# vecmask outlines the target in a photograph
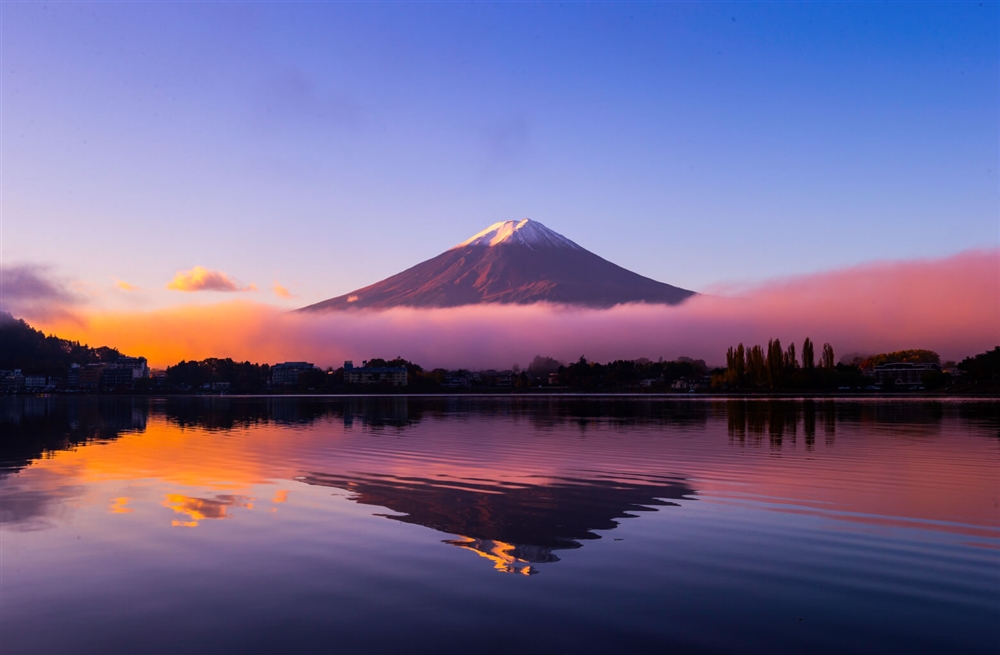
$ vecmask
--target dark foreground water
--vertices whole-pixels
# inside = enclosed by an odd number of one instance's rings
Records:
[[[977,401],[777,401],[575,398],[391,398],[358,399],[1,399],[0,404],[0,652],[5,653],[622,653],[997,653],[1000,649],[1000,403]]]

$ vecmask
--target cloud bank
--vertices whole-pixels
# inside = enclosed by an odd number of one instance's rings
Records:
[[[256,287],[252,284],[247,286],[242,286],[224,272],[211,270],[200,266],[196,266],[188,271],[178,271],[172,281],[167,284],[166,289],[189,292],[204,291],[238,292],[247,291],[256,291]]]
[[[734,295],[701,295],[679,306],[627,305],[601,311],[546,305],[517,306],[494,305],[428,310],[402,308],[380,312],[361,311],[314,315],[286,313],[265,304],[239,301],[204,307],[185,306],[141,313],[97,312],[89,315],[84,325],[50,321],[44,328],[95,345],[110,345],[130,354],[145,355],[157,366],[213,356],[264,362],[304,360],[337,367],[346,359],[402,356],[426,367],[478,368],[526,365],[537,353],[568,361],[584,355],[590,360],[605,361],[619,358],[692,356],[719,365],[729,345],[763,343],[776,336],[786,343],[811,338],[815,343],[831,342],[837,355],[858,351],[875,353],[913,347],[937,350],[945,359],[960,359],[1000,344],[1000,250],[977,250],[941,259],[869,264],[848,269],[775,281]]]

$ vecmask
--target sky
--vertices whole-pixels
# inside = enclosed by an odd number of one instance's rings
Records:
[[[1000,4],[995,2],[897,3],[525,3],[4,2],[0,4],[0,254],[8,298],[26,270],[89,313],[155,312],[241,300],[286,310],[350,292],[429,258],[497,221],[531,217],[615,263],[655,279],[699,292],[822,277],[880,262],[950,261],[961,253],[995,253],[1000,245]]]

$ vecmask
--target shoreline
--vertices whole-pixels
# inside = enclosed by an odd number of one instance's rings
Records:
[[[175,393],[150,393],[146,394],[126,393],[54,392],[26,394],[3,394],[8,398],[126,398],[166,399],[171,398],[232,398],[237,399],[260,398],[389,398],[396,397],[419,398],[583,398],[723,400],[737,399],[834,400],[876,399],[953,400],[977,399],[1000,401],[1000,392],[964,392],[954,393],[900,392],[813,392],[807,393],[785,392],[709,392],[681,393],[530,391],[506,392],[493,390],[477,392],[381,392],[310,393],[306,392],[245,394]]]

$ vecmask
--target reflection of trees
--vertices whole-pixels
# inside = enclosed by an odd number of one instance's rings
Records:
[[[972,428],[985,431],[1000,440],[1000,401],[963,404],[958,405],[958,413],[960,421]]]
[[[683,480],[657,476],[627,477],[596,476],[586,479],[546,479],[537,483],[496,483],[454,478],[403,477],[377,474],[346,475],[315,473],[299,479],[308,484],[338,488],[351,492],[353,501],[366,505],[385,507],[402,515],[387,518],[430,528],[458,537],[445,542],[471,550],[491,561],[498,570],[527,574],[535,572],[531,564],[559,561],[553,551],[580,547],[582,541],[601,538],[595,531],[615,529],[620,518],[634,517],[634,512],[655,511],[656,507],[676,505],[672,500],[692,497],[696,491]]]
[[[410,398],[411,411],[422,412],[439,419],[472,414],[484,418],[525,417],[542,430],[573,423],[583,429],[592,424],[600,424],[622,427],[641,425],[697,426],[706,424],[712,412],[711,404],[700,400],[657,399],[646,397],[624,396],[483,396],[466,395],[462,396]]]
[[[916,400],[898,399],[850,401],[827,399],[731,399],[724,402],[730,440],[761,446],[766,435],[772,448],[780,448],[788,438],[794,443],[800,430],[804,435],[806,447],[811,448],[815,443],[817,433],[821,431],[827,445],[833,444],[838,426],[864,427],[889,432],[897,436],[934,436],[940,433],[945,416],[957,414],[959,419],[988,430],[1000,436],[1000,403],[981,402],[959,403],[954,405],[934,400]]]
[[[107,396],[94,396],[41,398],[17,396],[0,398],[0,430],[4,436],[0,443],[0,468],[7,473],[24,467],[47,452],[69,449],[88,442],[114,440],[124,433],[144,431],[149,414],[148,400]]]
[[[405,428],[417,423],[421,420],[423,409],[420,403],[411,404],[410,399],[405,396],[387,396],[383,397],[355,397],[344,399],[339,409],[342,416],[345,427],[353,427],[356,420],[364,426],[375,428],[388,427]]]
[[[442,421],[467,419],[526,418],[540,431],[571,425],[583,430],[594,424],[623,428],[634,426],[698,427],[725,416],[730,438],[760,446],[766,440],[775,449],[803,434],[807,448],[814,445],[818,434],[832,445],[838,424],[866,426],[904,436],[933,436],[940,432],[942,422],[948,415],[1000,438],[1000,403],[992,401],[951,403],[932,400],[888,399],[852,401],[825,399],[743,399],[717,400],[598,396],[511,396],[495,397],[463,396],[411,397],[395,395],[346,397],[256,397],[172,396],[161,399],[114,396],[0,397],[0,424],[5,438],[0,441],[0,465],[7,469],[23,467],[46,452],[69,448],[90,441],[115,439],[124,432],[144,430],[149,414],[160,415],[177,426],[216,430],[227,430],[269,424],[307,426],[325,418],[341,421],[348,427],[408,429],[428,415]]]
[[[184,428],[199,428],[209,430],[230,430],[236,428],[243,429],[258,425],[273,423],[293,425],[311,424],[331,411],[329,403],[318,398],[195,396],[171,396],[157,404],[153,410],[162,413],[168,421]]]
[[[818,423],[822,426],[827,443],[832,445],[837,417],[835,403],[831,401],[769,399],[765,400],[732,399],[727,401],[725,406],[730,439],[758,446],[762,444],[766,434],[771,448],[780,449],[787,438],[795,444],[801,427],[807,449],[811,449],[815,443]]]
[[[405,427],[420,421],[420,407],[411,409],[407,397],[399,396],[381,397],[377,396],[332,398],[328,397],[294,397],[284,396],[262,397],[194,396],[173,396],[157,403],[153,410],[163,413],[167,420],[179,426],[212,430],[228,430],[270,424],[308,426],[326,417],[342,419],[346,425],[353,425],[356,421],[365,426],[377,427],[388,426]]]
[[[0,491],[0,523],[22,529],[36,529],[47,525],[46,518],[58,505],[79,494],[80,488],[42,470],[40,474],[45,483],[37,486],[29,485],[14,474],[48,453],[69,449],[91,442],[107,442],[127,433],[144,431],[148,415],[148,405],[145,399],[93,396],[63,398],[39,398],[18,396],[0,398]],[[36,476],[33,481],[37,485],[40,479]]]

